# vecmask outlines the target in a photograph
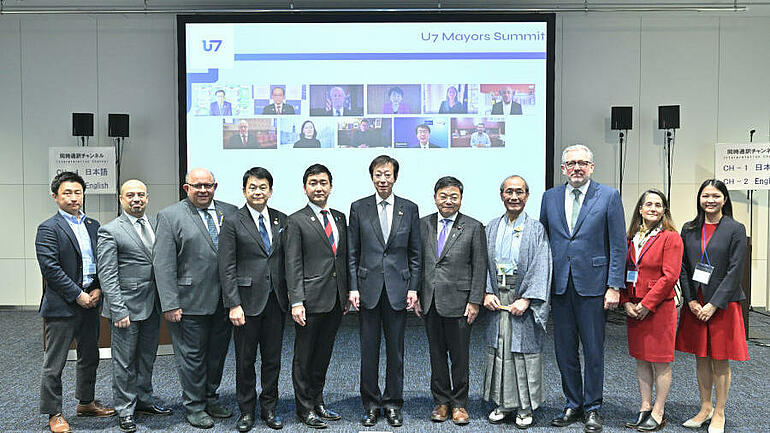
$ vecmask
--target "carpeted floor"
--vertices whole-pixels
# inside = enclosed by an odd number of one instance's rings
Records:
[[[0,355],[1,382],[0,407],[0,432],[48,432],[46,417],[38,413],[39,381],[42,358],[42,322],[35,311],[0,311],[0,327],[4,341]],[[480,327],[474,327],[471,350],[471,391],[469,409],[471,424],[460,428],[449,422],[434,425],[428,418],[433,405],[429,389],[430,370],[425,332],[419,319],[409,318],[406,336],[404,427],[395,430],[402,432],[488,432],[517,431],[513,424],[493,426],[486,421],[490,406],[480,398],[485,348]],[[328,431],[340,432],[377,431],[394,431],[383,419],[373,428],[364,429],[358,422],[363,410],[359,395],[359,343],[356,317],[345,317],[336,341],[333,359],[328,373],[325,400],[328,406],[342,414],[343,421],[332,422]],[[770,395],[768,381],[770,366],[770,349],[749,341],[749,362],[732,364],[732,386],[728,402],[726,432],[770,432]],[[623,318],[614,313],[609,318],[607,326],[605,381],[603,414],[605,421],[605,432],[629,432],[622,425],[638,411],[639,399],[633,359],[628,356]],[[158,402],[175,410],[171,417],[137,416],[139,431],[189,432],[199,431],[186,423],[180,401],[181,392],[172,356],[159,356],[155,364],[154,387]],[[673,368],[673,383],[666,410],[669,422],[664,431],[690,431],[679,426],[698,411],[699,403],[693,356],[677,353]],[[554,357],[552,335],[545,346],[545,380],[546,404],[535,413],[535,425],[529,430],[539,432],[582,432],[582,425],[577,424],[563,429],[552,428],[548,421],[561,410],[563,403],[559,374]],[[284,337],[278,413],[284,420],[286,432],[312,431],[296,421],[291,381],[291,361],[294,333],[293,327],[288,323]],[[116,418],[92,419],[75,417],[74,382],[74,362],[68,362],[63,375],[64,415],[74,432],[118,431]],[[213,432],[235,432],[237,409],[235,398],[234,352],[231,345],[220,390],[222,401],[236,411],[231,419],[217,420]],[[109,361],[101,361],[97,378],[97,398],[107,403],[111,402],[111,367]],[[752,312],[750,335],[767,344],[770,340],[770,318]],[[253,431],[272,431],[260,423]],[[380,367],[384,372],[384,347]]]

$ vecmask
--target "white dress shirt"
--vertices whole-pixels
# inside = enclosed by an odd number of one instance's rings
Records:
[[[447,218],[451,221],[447,224],[446,237],[445,241],[449,241],[449,233],[450,233],[458,213],[457,212]],[[446,219],[440,214],[442,213],[437,213],[437,231],[436,238],[437,242],[443,227],[443,219]],[[439,250],[439,254],[441,253]]]
[[[140,224],[139,225],[138,220],[143,220],[148,233],[150,234],[150,239],[146,240],[151,244],[154,244],[155,239],[155,235],[153,231],[152,227],[146,215],[144,215],[140,218],[137,218],[130,214],[126,212],[127,217],[131,223],[132,226],[135,230],[141,239],[143,235]]]
[[[270,244],[272,245],[272,230],[270,225],[271,223],[267,205],[265,206],[261,213],[247,204],[246,206],[256,226],[258,233],[259,231],[259,216],[262,215]]]
[[[313,211],[322,228],[325,229],[324,225],[323,216],[321,213],[321,210],[328,210],[327,216],[333,231],[335,245],[339,246],[339,242],[340,240],[336,222],[333,215],[328,207],[324,208],[323,209],[311,202],[307,203]]]
[[[213,219],[216,229],[218,234],[220,230],[220,225],[221,221],[220,221],[216,211],[215,207],[212,203],[205,211],[209,213]],[[205,227],[208,227],[207,218],[203,215],[201,211],[203,209],[196,207],[196,211],[202,220]]]
[[[576,189],[567,182],[565,190],[565,214],[567,225],[572,232],[573,228],[574,227],[570,227],[574,197],[572,191]],[[590,180],[578,189],[582,192],[581,193],[578,200],[581,208],[585,198],[588,189],[590,184]]]

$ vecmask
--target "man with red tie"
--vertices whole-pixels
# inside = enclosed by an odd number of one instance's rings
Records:
[[[255,134],[249,133],[249,125],[246,119],[241,119],[239,122],[239,126],[238,131],[233,133],[230,137],[225,147],[226,149],[235,148],[251,148],[253,149],[259,147]]]
[[[288,217],[285,244],[286,278],[292,317],[295,323],[295,339],[292,378],[295,395],[297,415],[300,421],[311,428],[327,428],[327,422],[341,419],[340,415],[326,407],[323,397],[323,391],[334,342],[348,296],[347,224],[344,214],[326,206],[332,187],[332,176],[328,168],[320,164],[313,164],[305,172],[303,178],[304,189],[309,201],[308,205]]]

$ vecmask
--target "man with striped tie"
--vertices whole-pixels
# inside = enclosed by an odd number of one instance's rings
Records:
[[[340,420],[341,416],[326,407],[323,397],[323,390],[334,342],[343,311],[347,311],[348,285],[347,227],[345,214],[326,206],[332,187],[332,176],[328,168],[320,164],[314,164],[307,168],[303,177],[303,185],[309,201],[308,205],[288,217],[285,244],[286,278],[292,317],[295,323],[295,339],[292,378],[295,395],[297,415],[300,421],[311,428],[326,428],[327,421]]]

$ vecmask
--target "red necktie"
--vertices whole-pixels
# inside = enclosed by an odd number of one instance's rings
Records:
[[[277,114],[281,114],[281,106],[276,106],[276,108]]]
[[[329,210],[320,210],[323,217],[324,229],[326,235],[329,241],[332,248],[334,254],[336,255],[336,245],[332,227],[330,222],[327,216]]]

